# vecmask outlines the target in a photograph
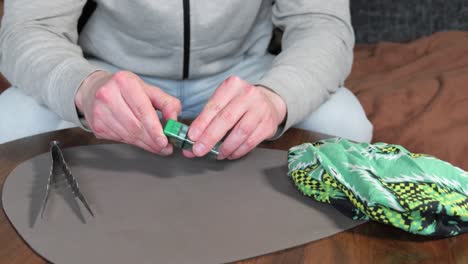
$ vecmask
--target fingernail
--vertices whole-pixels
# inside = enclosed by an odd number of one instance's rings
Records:
[[[164,137],[158,137],[156,140],[157,143],[159,147],[166,147],[167,143],[167,139]]]
[[[197,155],[202,155],[200,154],[204,153],[206,147],[205,146],[203,143],[196,143],[193,148],[193,153]]]
[[[199,130],[196,128],[192,128],[194,129],[190,129],[189,134],[189,138],[194,141],[196,141],[198,138],[199,134]]]
[[[189,158],[193,158],[194,156],[194,155],[191,151],[187,150],[183,150],[183,153],[185,157]]]
[[[222,153],[219,153],[217,157],[218,160],[222,160],[226,158],[225,157]]]
[[[163,155],[167,155],[166,156],[171,154],[172,152],[171,148],[167,147],[165,148],[161,151],[162,156]]]

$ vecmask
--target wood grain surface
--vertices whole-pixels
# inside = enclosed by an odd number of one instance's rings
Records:
[[[468,235],[461,235],[456,237],[436,239],[411,235],[391,227],[375,223],[368,223],[327,238],[294,248],[238,262],[240,264],[306,263],[438,263],[468,263]],[[102,140],[98,140],[92,135],[77,128],[73,128],[39,135],[18,140],[0,145],[0,187],[2,187],[6,177],[21,162],[47,151],[51,140],[58,140],[62,142],[64,147],[108,143]],[[48,263],[32,251],[13,229],[2,210],[0,210],[0,263],[22,264],[27,263],[35,264]],[[264,143],[263,147],[286,150],[292,146],[305,142],[311,142],[327,137],[324,135],[316,134],[300,130],[290,129],[279,141]]]

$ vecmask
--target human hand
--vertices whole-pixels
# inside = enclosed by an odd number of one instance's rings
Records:
[[[147,84],[136,75],[130,72],[122,71],[113,74],[103,71],[97,71],[89,76],[82,84],[75,95],[75,105],[84,115],[91,129],[97,138],[108,139],[134,145],[154,153],[162,155],[170,155],[173,150],[166,137],[163,133],[163,129],[155,110],[160,110],[166,120],[170,118],[176,119],[181,110],[181,104],[179,100],[165,93],[161,89]]]
[[[222,83],[217,89],[200,114],[192,123],[189,129],[188,138],[195,142],[191,152],[186,150],[183,152],[186,157],[203,156],[232,129],[229,134],[220,147],[218,159],[237,159],[243,156],[249,152],[264,140],[273,136],[284,119],[287,111],[285,102],[280,96],[268,89],[263,87],[255,86],[235,76],[231,76]]]

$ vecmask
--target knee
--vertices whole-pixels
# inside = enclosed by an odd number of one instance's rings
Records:
[[[344,138],[358,142],[371,142],[373,133],[373,125],[368,119],[361,105],[358,100],[350,91],[345,88],[340,88],[338,92],[331,96],[330,99],[304,120],[294,127],[321,133]]]
[[[348,133],[344,133],[343,138],[345,138],[356,141],[357,142],[362,142],[369,143],[372,141],[373,133],[373,126],[371,122],[369,121],[365,115],[364,115],[357,120],[355,120],[356,124]],[[353,126],[353,124],[349,123],[345,125],[349,127]]]
[[[28,96],[16,88],[10,88],[0,95],[0,144],[3,143],[25,137],[55,130],[77,126],[65,121],[49,109],[37,103],[32,97]]]

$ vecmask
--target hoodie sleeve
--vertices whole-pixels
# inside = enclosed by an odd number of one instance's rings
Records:
[[[81,126],[74,102],[75,94],[81,83],[89,74],[101,69],[90,64],[83,56],[82,50],[77,44],[78,37],[77,24],[86,0],[47,0],[41,1],[19,0],[5,1],[5,10],[0,31],[0,70],[12,84],[32,96],[40,103],[46,105],[64,119]]]
[[[273,24],[284,31],[282,39],[282,51],[275,59],[271,68],[257,84],[269,88],[278,94],[285,100],[287,107],[287,117],[284,126],[279,129],[275,138],[279,137],[282,133],[308,116],[329,98],[329,97],[338,87],[342,86],[351,69],[353,57],[354,35],[350,20],[349,0],[276,0],[273,6]]]

